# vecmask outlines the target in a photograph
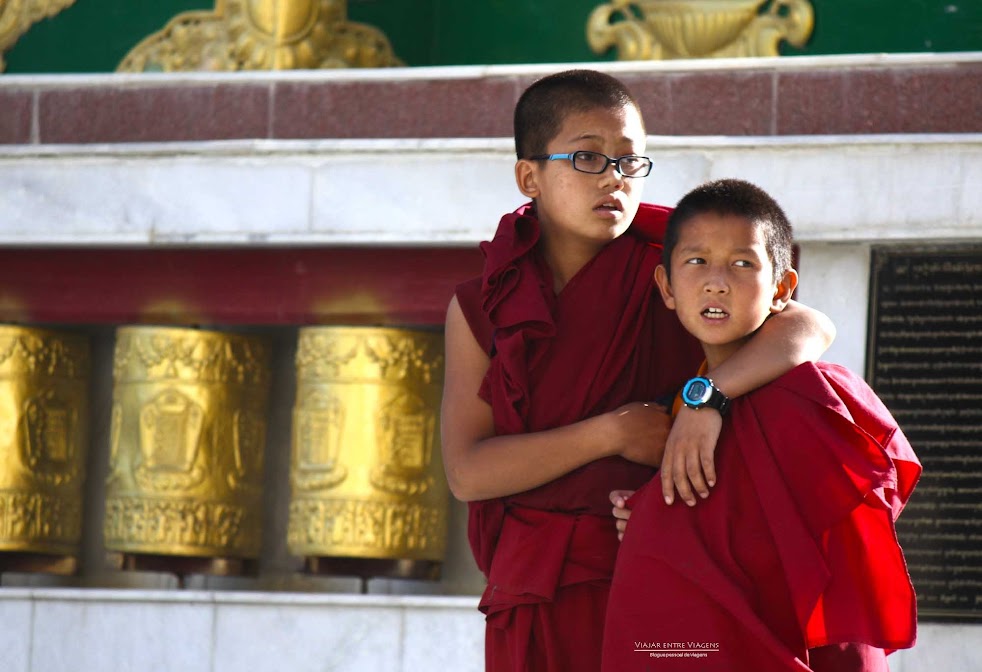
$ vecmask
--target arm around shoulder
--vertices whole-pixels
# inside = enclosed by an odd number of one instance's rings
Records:
[[[766,321],[748,342],[735,354],[711,373],[717,386],[730,397],[740,396],[777,378],[801,364],[818,361],[835,339],[835,327],[831,320],[821,312],[795,301],[789,301],[784,309]]]
[[[803,363],[817,361],[828,348],[835,336],[835,329],[830,319],[821,312],[790,300],[782,311],[767,320],[738,351],[710,373],[715,384],[729,397],[740,396],[768,383]],[[710,409],[695,411],[683,407],[679,413],[667,442],[661,473],[663,494],[667,503],[673,504],[675,489],[689,506],[696,504],[696,494],[705,499],[716,480],[714,451],[722,426],[722,419],[717,411]]]

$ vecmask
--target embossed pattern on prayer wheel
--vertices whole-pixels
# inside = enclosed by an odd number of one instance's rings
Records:
[[[261,540],[263,467],[270,374],[270,346],[263,338],[194,329],[154,327],[122,327],[117,330],[110,438],[110,464],[106,487],[105,548],[126,553],[202,557],[258,558]]]
[[[300,330],[297,357],[297,395],[294,409],[291,476],[292,493],[288,529],[289,550],[298,556],[442,562],[445,553],[449,494],[440,456],[439,413],[443,375],[443,333],[418,330],[356,327],[309,327]]]
[[[87,339],[83,336],[12,325],[0,325],[0,550],[58,555],[77,554],[81,537],[82,493],[87,446],[89,351]]]

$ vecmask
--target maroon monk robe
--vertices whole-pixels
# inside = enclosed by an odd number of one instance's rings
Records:
[[[773,672],[820,670],[886,670],[883,652],[913,646],[916,630],[916,601],[894,525],[921,472],[919,461],[884,405],[859,377],[834,364],[803,364],[772,383],[733,401],[716,450],[717,484],[708,498],[692,508],[664,503],[658,482],[652,482],[632,498],[632,516],[620,550],[611,592],[605,636],[603,670],[613,672],[662,669]],[[846,654],[867,657],[868,664],[847,665]],[[839,656],[834,645],[852,642]],[[809,649],[815,649],[814,667],[809,667]]]
[[[486,260],[483,276],[457,287],[457,299],[478,341],[490,354],[489,369],[478,394],[491,405],[497,435],[548,430],[616,409],[629,401],[651,401],[674,393],[702,358],[698,343],[688,335],[654,290],[653,274],[662,257],[660,243],[669,210],[643,204],[629,231],[610,243],[555,295],[551,271],[538,252],[539,226],[530,205],[503,217],[493,241],[481,245]],[[554,481],[524,493],[469,504],[469,539],[478,565],[489,581],[479,607],[487,614],[487,670],[574,671],[599,669],[605,604],[618,543],[608,497],[613,488],[637,489],[652,476],[654,470],[613,456],[590,463]]]

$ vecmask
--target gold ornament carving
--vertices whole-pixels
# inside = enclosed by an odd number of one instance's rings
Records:
[[[167,387],[143,406],[139,413],[139,446],[140,450],[134,471],[135,478],[142,490],[152,492],[185,491],[201,483],[205,477],[205,466],[200,458],[205,409],[179,390]]]
[[[260,550],[263,466],[266,428],[265,413],[269,390],[269,346],[262,338],[193,329],[154,327],[125,327],[118,329],[114,363],[113,403],[110,420],[110,459],[104,532],[107,549],[124,553],[179,556],[256,558]]]
[[[428,473],[435,436],[437,418],[434,409],[428,407],[422,398],[411,392],[403,392],[387,403],[382,403],[377,421],[376,434],[380,451],[379,459],[371,473],[370,480],[375,487],[388,492],[411,496],[424,493],[434,484],[434,477]]]
[[[297,357],[297,399],[294,414],[293,459],[291,470],[292,493],[287,542],[292,553],[301,556],[369,559],[374,560],[399,559],[441,562],[445,553],[449,492],[439,455],[439,411],[443,373],[443,341],[441,333],[419,330],[361,327],[308,327],[300,330]]]
[[[215,10],[185,12],[174,17],[163,30],[146,38],[130,51],[117,68],[118,72],[272,70],[399,66],[403,64],[394,54],[387,37],[373,26],[347,21],[347,0],[216,0]]]
[[[0,551],[72,556],[77,553],[81,537],[82,488],[87,440],[89,351],[86,339],[75,335],[39,329],[0,324]]]
[[[587,21],[587,42],[595,53],[603,53],[614,46],[617,50],[619,60],[654,60],[688,58],[777,56],[779,44],[784,40],[796,47],[804,47],[813,31],[814,13],[810,0],[612,0],[595,8]]]
[[[0,0],[0,73],[6,68],[3,54],[11,48],[21,36],[25,33],[37,22],[55,15],[75,2],[75,0]]]
[[[336,396],[321,390],[304,391],[305,396],[299,399],[293,414],[293,427],[294,461],[291,478],[294,489],[298,491],[309,491],[331,488],[341,483],[347,477],[347,469],[337,461],[343,440],[345,421],[345,410],[343,402]]]

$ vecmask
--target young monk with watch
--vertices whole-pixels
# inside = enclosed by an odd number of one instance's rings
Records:
[[[741,398],[731,400],[706,377],[695,378],[682,388],[679,404],[725,415],[715,458],[719,479],[711,497],[694,508],[667,506],[654,482],[632,496],[632,513],[617,559],[607,613],[602,671],[616,672],[671,670],[781,672],[888,672],[887,653],[913,645],[916,631],[916,599],[894,526],[918,479],[922,468],[895,420],[863,380],[839,365],[806,363]],[[792,230],[783,210],[762,189],[741,180],[721,180],[698,187],[683,198],[670,217],[656,279],[667,307],[676,311],[684,327],[702,342],[706,369],[718,372],[763,326],[779,318],[798,282],[791,264]]]

